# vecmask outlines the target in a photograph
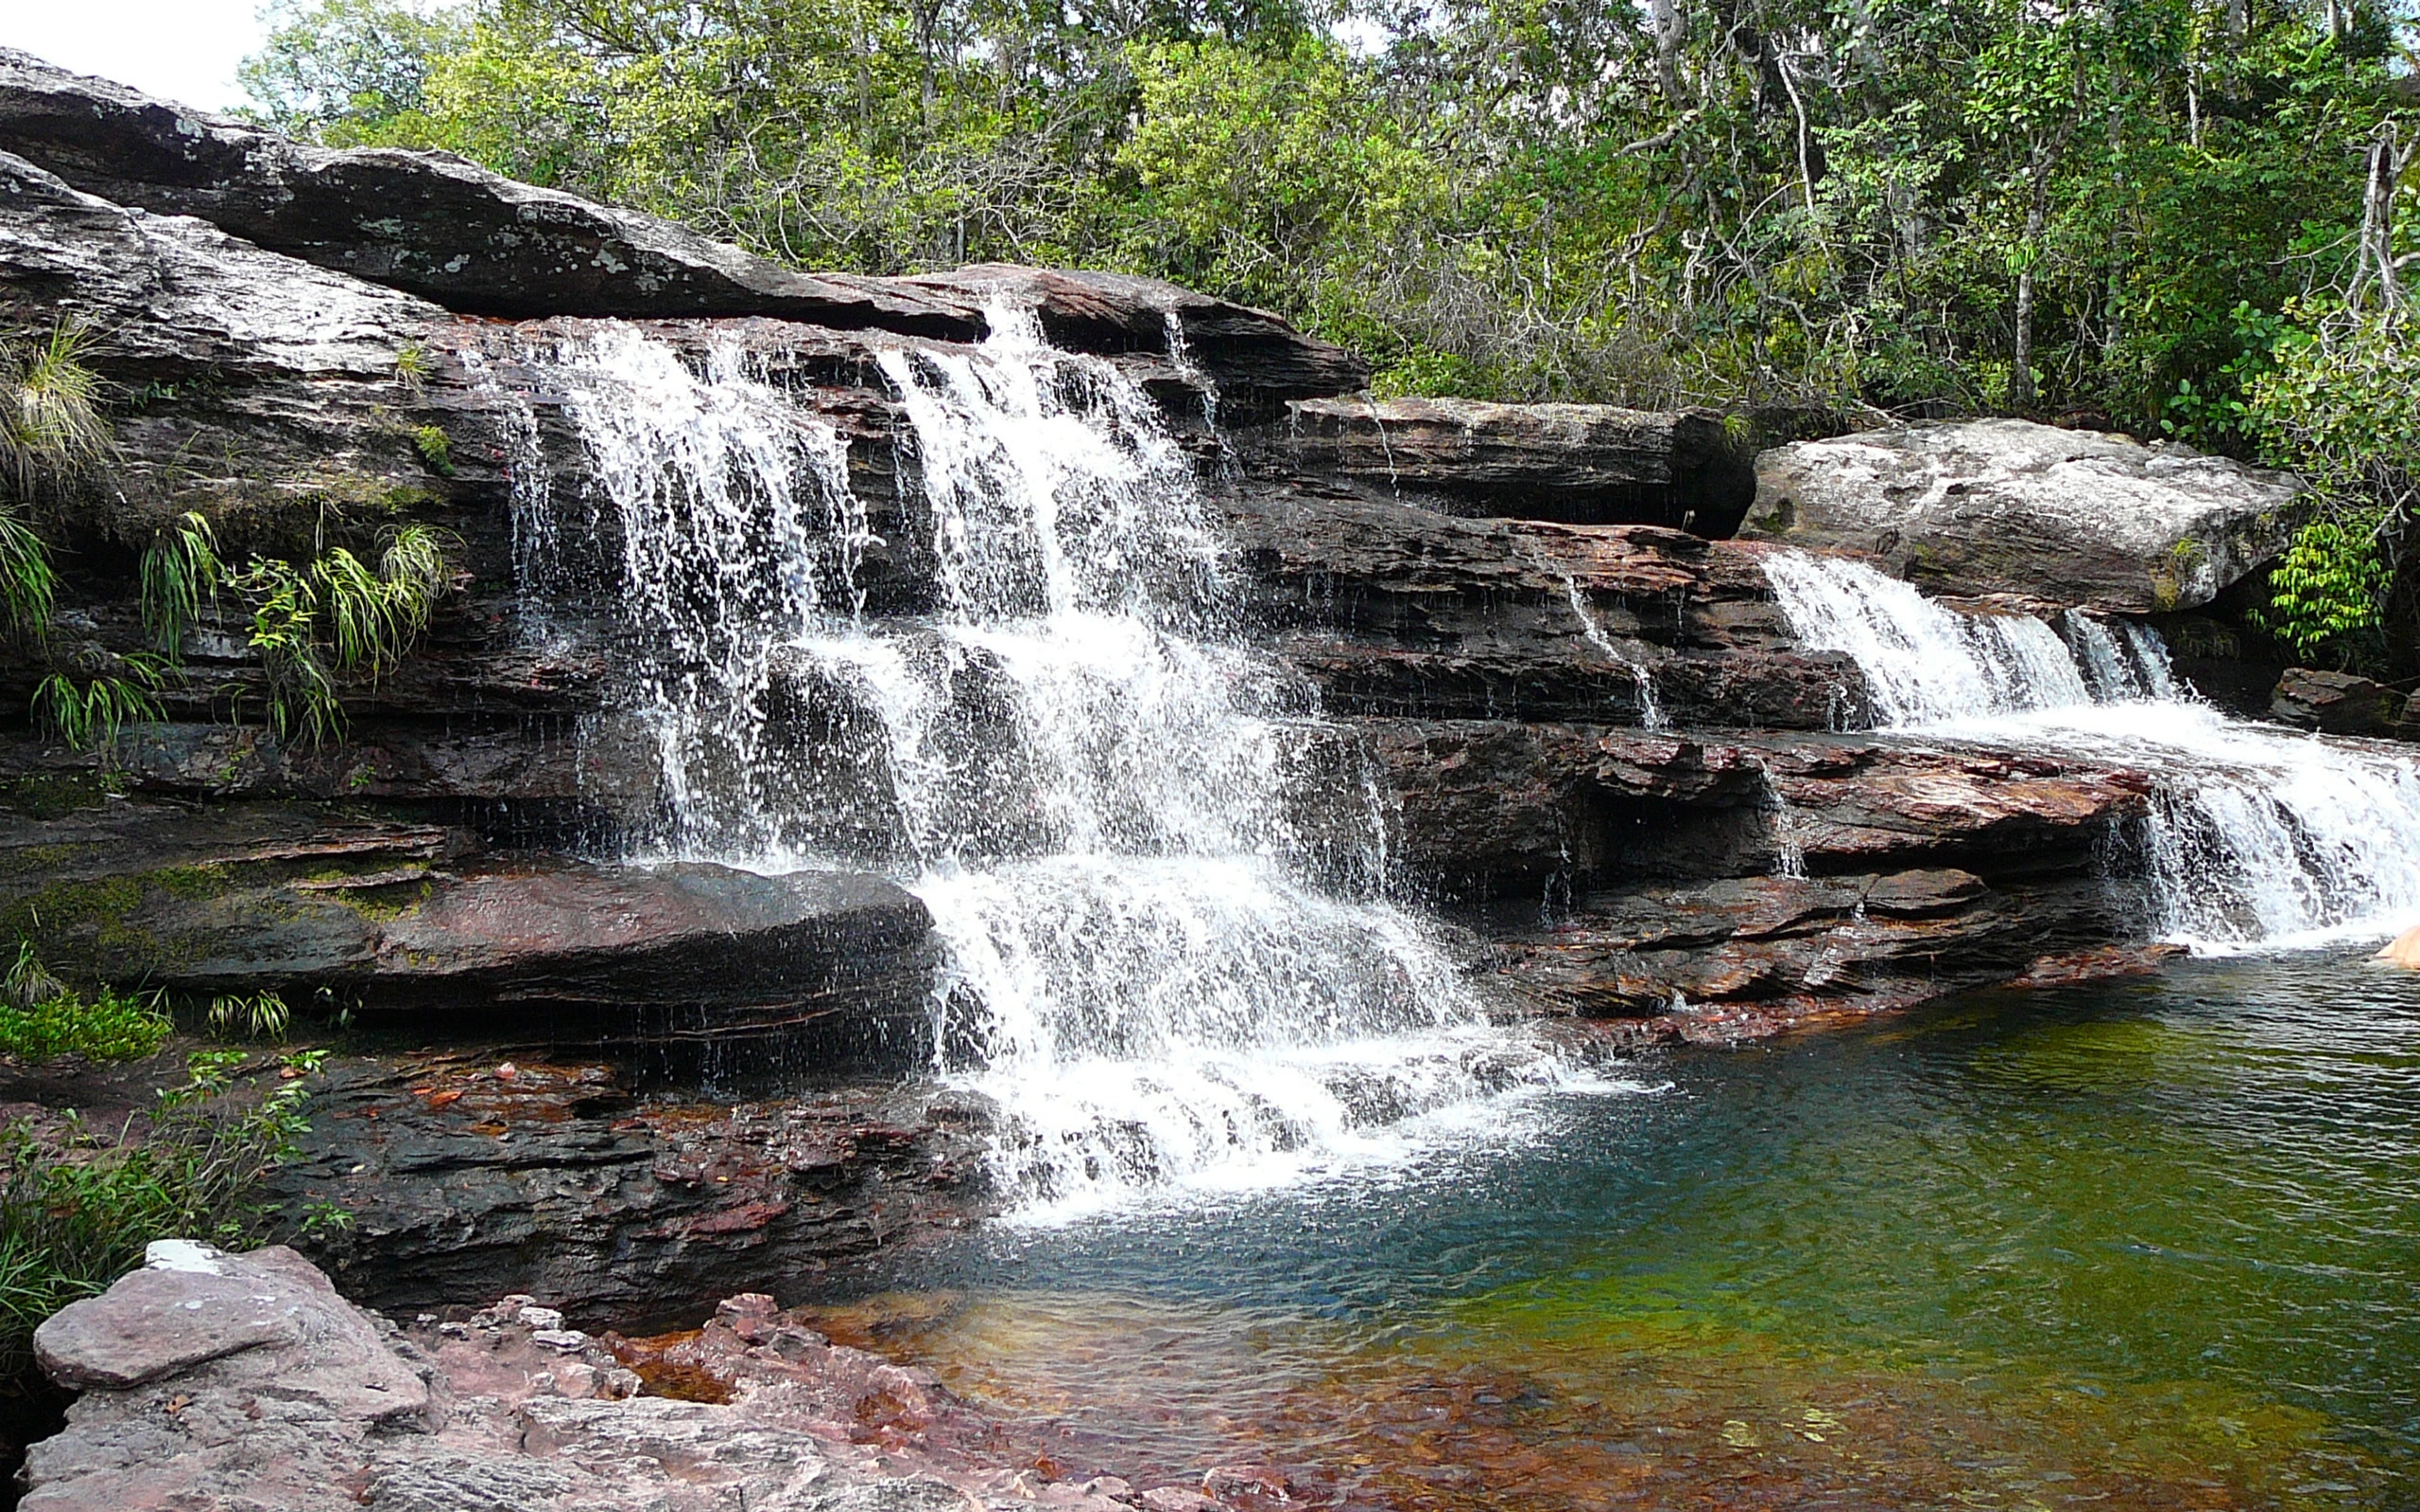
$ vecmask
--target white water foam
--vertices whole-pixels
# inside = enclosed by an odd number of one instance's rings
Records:
[[[2066,615],[2069,642],[2029,615],[1962,615],[1859,562],[1782,551],[1766,558],[1766,571],[1791,628],[1812,648],[1846,652],[1858,662],[1887,727],[1966,744],[2034,751],[2144,771],[2159,782],[2143,840],[2155,932],[2204,954],[2296,947],[2381,936],[2420,921],[2420,763],[2381,746],[2333,740],[2230,717],[2178,694],[2164,646],[2152,627],[2126,621],[2118,631],[2081,612]]]
[[[766,868],[889,863],[928,905],[949,963],[936,1009],[942,1074],[990,1096],[998,1110],[993,1172],[1029,1219],[1049,1220],[1175,1189],[1262,1184],[1402,1153],[1429,1128],[1547,1087],[1583,1084],[1538,1043],[1488,1026],[1479,1001],[1416,917],[1388,902],[1376,776],[1296,675],[1241,640],[1227,598],[1228,551],[1189,462],[1146,395],[1113,364],[1055,352],[1029,317],[1001,312],[979,351],[898,346],[880,364],[900,397],[931,527],[935,610],[915,619],[867,617],[854,579],[869,539],[837,438],[736,349],[689,361],[631,328],[612,326],[540,357],[562,390],[622,533],[625,607],[640,634],[639,704],[660,728],[667,853]],[[801,774],[780,710],[804,702],[826,709],[848,770]]]

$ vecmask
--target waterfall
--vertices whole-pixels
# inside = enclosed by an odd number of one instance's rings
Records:
[[[1961,613],[1927,599],[1912,587],[1853,560],[1780,550],[1764,558],[1776,600],[1797,637],[1812,648],[1848,653],[1859,665],[1887,728],[1919,731],[1930,738],[2035,751],[2144,771],[2158,782],[2145,829],[2143,853],[2152,926],[2161,936],[2212,953],[2384,935],[2420,919],[2420,761],[2374,743],[2332,740],[2226,716],[2180,693],[2156,630],[2127,621],[2118,630],[2080,610],[2066,613],[2066,639],[2030,615]]]
[[[925,902],[947,959],[935,1007],[940,1074],[988,1095],[996,1108],[994,1176],[1028,1214],[1063,1214],[1175,1185],[1266,1180],[1397,1149],[1427,1115],[1485,1107],[1564,1074],[1546,1050],[1492,1028],[1458,968],[1415,917],[1387,901],[1381,784],[1301,678],[1243,640],[1222,526],[1150,398],[1114,364],[1053,350],[1029,316],[997,311],[980,349],[898,345],[878,356],[905,420],[899,442],[929,528],[930,611],[871,616],[856,578],[875,540],[849,484],[846,445],[759,361],[732,346],[691,356],[620,324],[525,355],[563,400],[622,544],[620,613],[630,632],[633,709],[655,729],[666,817],[651,853],[759,868],[887,866]]]
[[[1915,588],[1854,560],[1783,550],[1766,555],[1764,568],[1784,613],[1799,640],[1815,649],[1848,653],[1863,670],[1874,704],[1888,725],[1918,725],[2086,702],[2091,696],[2081,672],[2054,630],[2030,614],[1960,614],[1927,600]]]

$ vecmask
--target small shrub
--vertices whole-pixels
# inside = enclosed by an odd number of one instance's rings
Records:
[[[165,667],[158,659],[142,652],[114,660],[115,672],[90,677],[80,682],[65,671],[53,671],[38,684],[31,705],[38,720],[77,751],[112,748],[128,725],[160,721],[164,716],[156,696],[165,681]]]
[[[36,641],[45,635],[55,597],[57,580],[46,543],[12,511],[0,507],[0,628]]]
[[[21,943],[18,956],[0,987],[0,1052],[37,1063],[73,1053],[99,1062],[139,1059],[157,1052],[173,1030],[156,994],[137,997],[105,988],[89,1001],[50,975],[34,955],[30,945]]]
[[[455,472],[450,455],[450,440],[442,429],[433,424],[420,427],[414,432],[414,445],[424,463],[434,472],[444,477],[454,477]]]
[[[347,547],[332,548],[305,570],[280,559],[255,559],[247,570],[225,580],[254,605],[251,643],[268,675],[268,721],[281,741],[301,740],[317,745],[341,733],[343,718],[337,685],[339,678],[361,675],[375,679],[397,664],[425,630],[449,580],[445,535],[424,525],[408,525],[391,535],[374,572]]]
[[[417,394],[422,390],[432,367],[427,347],[414,341],[399,348],[394,358],[394,370],[398,383],[410,393]]]
[[[268,1215],[257,1191],[263,1175],[295,1156],[311,1074],[320,1069],[325,1054],[312,1051],[280,1057],[260,1096],[236,1079],[243,1052],[199,1051],[188,1058],[186,1082],[160,1092],[143,1138],[98,1139],[71,1125],[65,1138],[43,1139],[24,1121],[0,1131],[0,1377],[24,1369],[33,1330],[60,1307],[100,1292],[141,1262],[147,1245],[160,1238],[182,1236],[235,1247],[260,1235]]]

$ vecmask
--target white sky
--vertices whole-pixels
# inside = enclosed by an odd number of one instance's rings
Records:
[[[207,110],[225,110],[245,102],[234,73],[242,58],[258,50],[268,31],[255,12],[262,0],[0,0],[0,45],[25,49],[59,65],[80,72],[100,75],[178,102]]]

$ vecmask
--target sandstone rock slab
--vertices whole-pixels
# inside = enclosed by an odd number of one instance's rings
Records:
[[[1648,413],[1605,405],[1557,404],[1510,404],[1461,399],[1318,399],[1290,404],[1281,450],[1291,465],[1307,472],[1336,474],[1397,494],[1432,498],[1453,512],[1588,524],[1656,524],[1720,539],[1735,532],[1755,494],[1750,452],[1728,433],[1722,415],[1710,410]]]
[[[2166,443],[2144,445],[2121,437],[2063,430],[2014,419],[1902,427],[1787,445],[1757,458],[1757,495],[1740,534],[1814,549],[1842,549],[1870,554],[1928,593],[1956,596],[2014,593],[2038,600],[2120,613],[2162,612],[2199,606],[2273,556],[2284,544],[2279,517],[2302,490],[2298,480]]]
[[[2338,735],[2393,737],[2403,719],[2407,697],[2360,675],[2297,666],[2284,672],[2273,693],[2268,714],[2282,723]]]
[[[411,292],[459,313],[526,318],[552,316],[647,318],[766,317],[834,329],[969,342],[989,335],[996,303],[1036,310],[1050,335],[1081,351],[1183,352],[1187,361],[1254,412],[1296,397],[1349,391],[1366,380],[1367,367],[1340,348],[1300,335],[1279,317],[1148,279],[990,265],[910,279],[803,273],[650,215],[515,181],[450,153],[387,148],[322,149],[240,120],[184,108],[109,81],[59,69],[25,53],[0,49],[0,145],[94,196],[163,215],[194,216],[260,246],[352,277]]]

